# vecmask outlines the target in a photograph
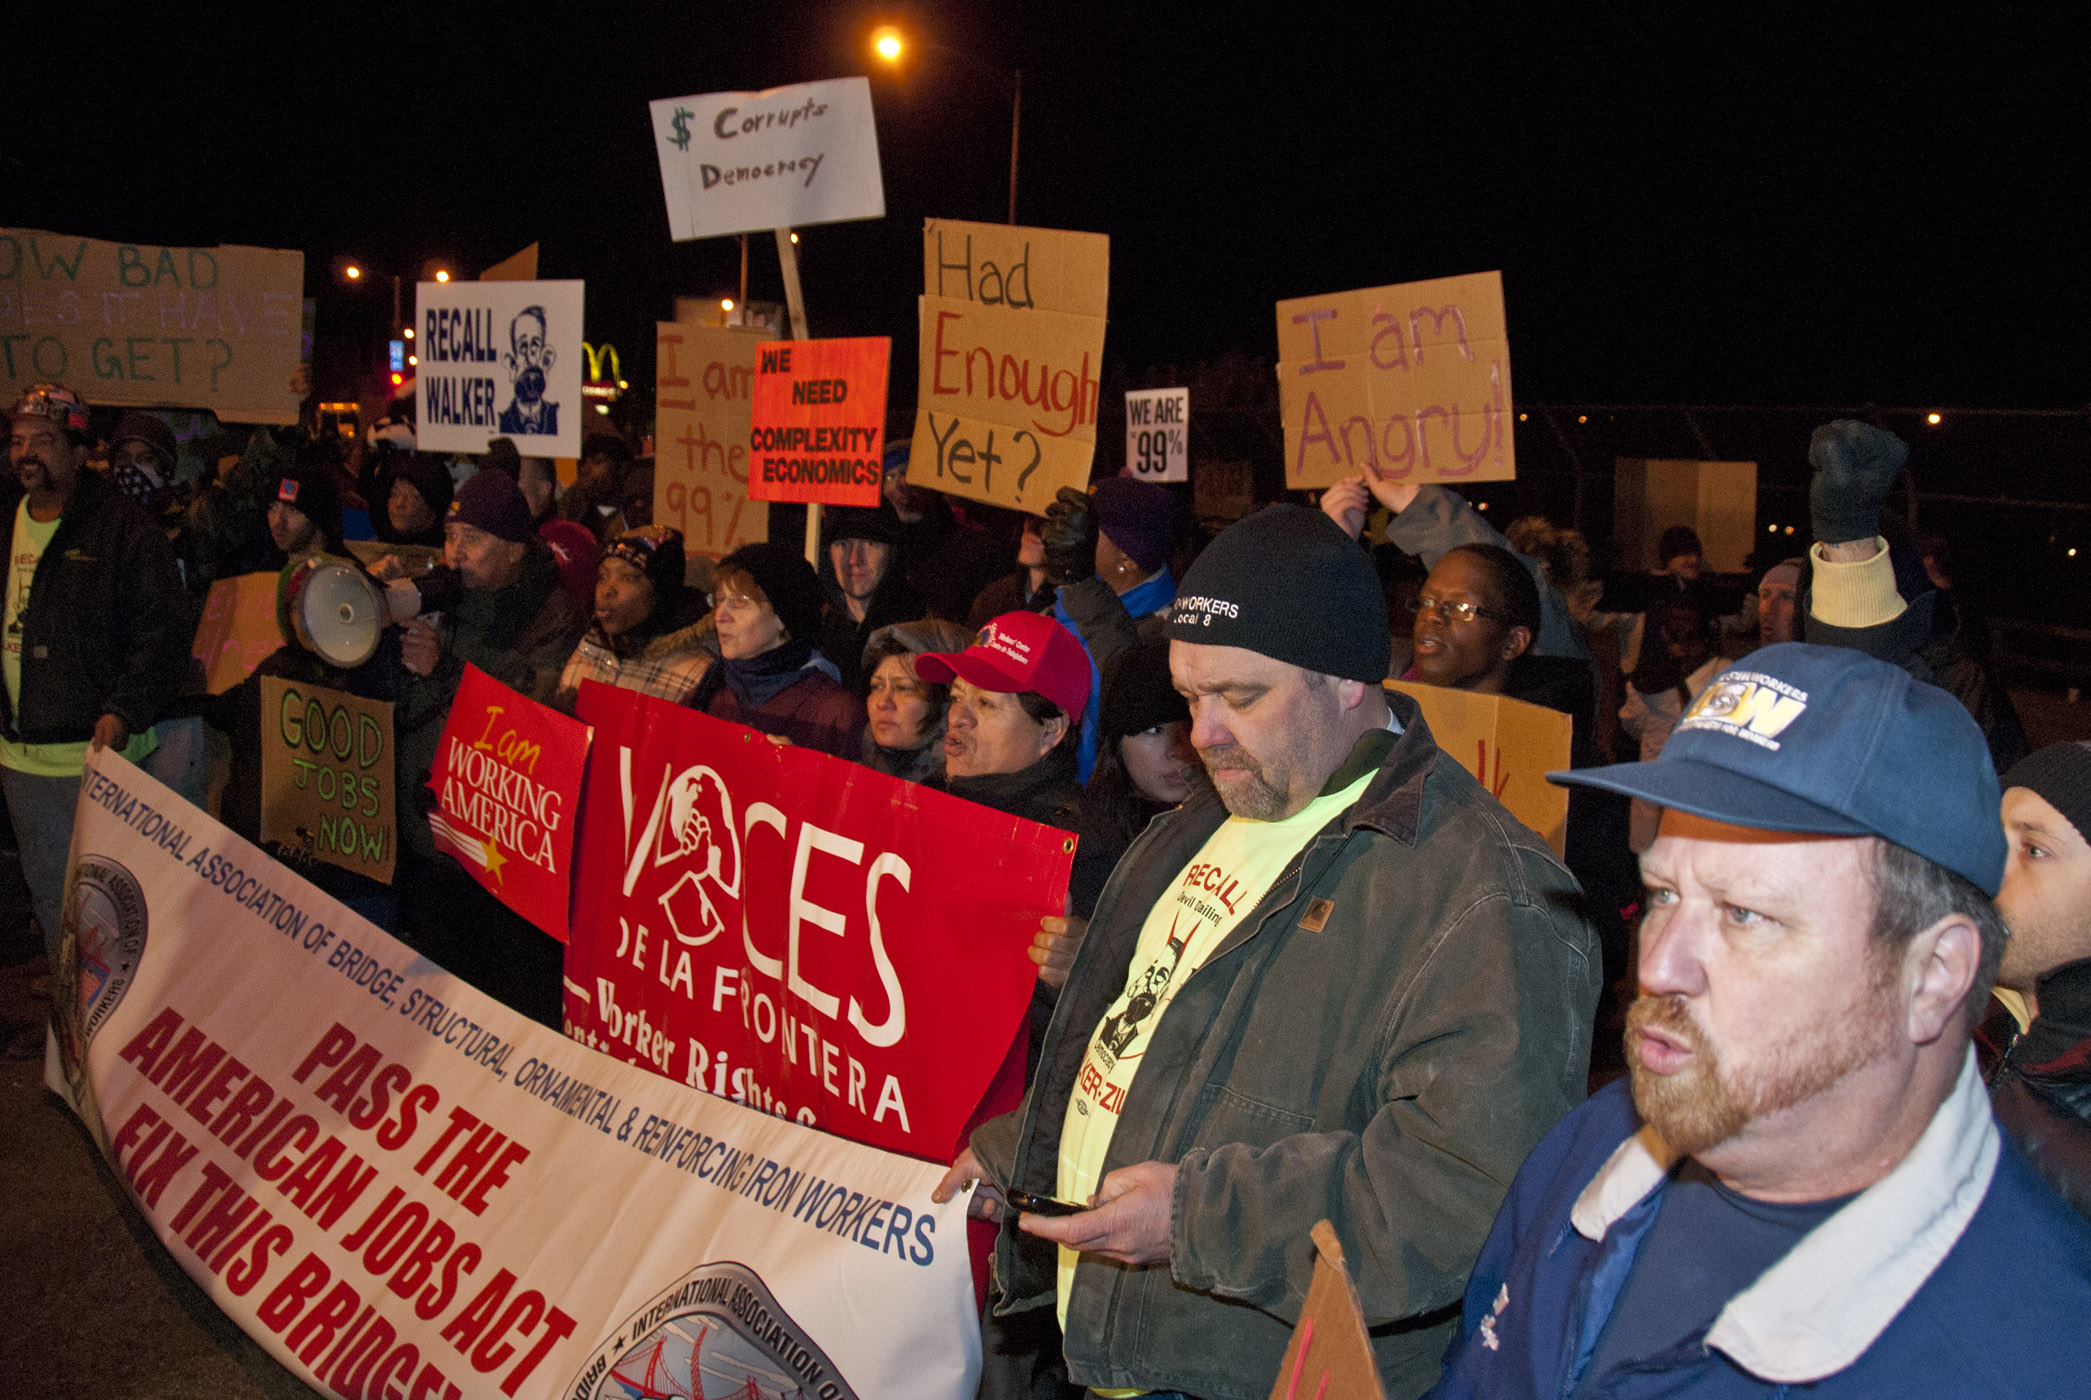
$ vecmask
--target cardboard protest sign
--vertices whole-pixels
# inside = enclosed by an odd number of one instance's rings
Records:
[[[1285,437],[1286,485],[1293,489],[1331,485],[1345,476],[1371,471],[1388,480],[1506,480],[1516,475],[1510,365],[1500,273],[1489,272],[1277,302],[1280,395]]]
[[[598,735],[589,768],[578,886],[588,892],[566,955],[566,1016],[570,1035],[670,1077],[852,1139],[946,1162],[1021,1031],[1037,973],[1026,953],[1041,916],[1063,911],[1075,838],[803,748],[778,746],[751,730],[655,699],[586,682],[578,709]]]
[[[279,576],[268,571],[218,579],[209,590],[192,644],[192,656],[203,664],[207,693],[221,695],[243,681],[265,659],[285,643],[276,612]]]
[[[1318,1252],[1308,1295],[1270,1395],[1270,1400],[1384,1400],[1377,1364],[1354,1285],[1349,1279],[1341,1245],[1329,1220],[1318,1222],[1311,1233]]]
[[[523,456],[578,456],[584,410],[582,395],[584,286],[583,282],[495,280],[417,283],[417,445],[423,451],[482,453],[493,437],[508,436]]]
[[[729,92],[651,101],[650,109],[672,238],[682,240],[803,225],[884,217],[885,204],[868,79],[860,76],[746,92]]]
[[[261,841],[296,848],[309,858],[325,861],[382,883],[391,883],[397,858],[394,789],[393,705],[335,690],[266,676],[261,679]]]
[[[880,499],[890,339],[868,338],[764,342],[758,345],[751,406],[749,495],[756,500],[875,507]]]
[[[1094,453],[1109,280],[1109,239],[1104,235],[932,219],[925,222],[925,295],[920,302],[920,374],[909,483],[1041,515],[1061,486],[1085,487]]]
[[[303,253],[232,245],[188,247],[117,243],[35,230],[0,227],[0,391],[11,405],[34,382],[61,381],[94,404],[211,409],[221,421],[287,424],[296,422],[301,394],[292,384],[301,367]]]
[[[1188,480],[1188,388],[1128,391],[1126,395],[1126,458],[1128,474],[1137,479],[1158,482],[1183,482]]]
[[[967,1398],[978,1384],[979,1346],[962,1196],[939,1208],[928,1199],[941,1170],[816,1132],[620,1064],[502,1007],[372,926],[110,751],[89,755],[77,818],[47,1082],[80,1119],[154,1234],[209,1300],[317,1393],[359,1397],[501,1396],[516,1400],[622,1400],[634,1394]]]
[[[513,255],[485,268],[479,275],[479,281],[537,281],[539,244],[534,242]]]
[[[1564,852],[1569,790],[1547,782],[1544,774],[1570,767],[1571,718],[1565,713],[1506,697],[1391,680],[1386,685],[1417,700],[1438,746],[1468,770],[1518,819],[1546,840],[1557,854]]]
[[[657,323],[656,467],[653,520],[683,531],[687,551],[716,559],[746,543],[768,539],[767,503],[749,498],[749,445],[755,348],[762,337],[748,331],[676,322]]]
[[[428,786],[438,798],[427,819],[437,848],[452,855],[497,899],[555,938],[567,941],[578,801],[590,742],[589,727],[515,692],[468,664],[443,733]]]
[[[1661,532],[1674,525],[1691,525],[1702,542],[1705,567],[1712,572],[1741,573],[1748,569],[1749,557],[1756,547],[1757,466],[1756,462],[1617,457],[1614,476],[1615,534],[1622,569],[1652,570],[1660,566],[1657,549]]]

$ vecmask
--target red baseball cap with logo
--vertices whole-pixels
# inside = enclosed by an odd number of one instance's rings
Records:
[[[1091,688],[1091,664],[1087,653],[1073,633],[1047,614],[1020,611],[1002,614],[984,627],[973,645],[957,653],[924,653],[914,658],[915,673],[923,680],[945,684],[957,677],[981,689],[1005,693],[1034,692],[1062,707],[1072,724],[1079,722]]]

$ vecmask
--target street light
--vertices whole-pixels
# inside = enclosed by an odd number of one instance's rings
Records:
[[[1007,223],[1016,224],[1016,211],[1021,105],[1021,69],[1016,69],[1007,77],[999,69],[968,53],[933,41],[921,40],[919,46],[971,64],[1012,91],[1012,111]],[[875,30],[872,37],[872,52],[889,66],[896,67],[909,46],[905,36],[895,26],[887,25]]]
[[[440,283],[447,283],[450,279],[450,275],[447,270],[439,268],[435,273],[435,280]]]

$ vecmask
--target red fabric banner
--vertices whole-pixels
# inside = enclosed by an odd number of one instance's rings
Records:
[[[584,892],[566,959],[566,1031],[586,1044],[679,1081],[857,1141],[933,1160],[949,1160],[1022,1028],[1037,970],[1026,954],[1041,915],[1063,911],[1076,838],[1068,833],[1003,814],[633,692],[586,683],[578,709],[599,736],[590,763],[578,887]]]
[[[588,726],[519,694],[468,664],[444,731],[428,786],[437,797],[428,819],[436,847],[453,855],[494,897],[557,939],[569,941],[569,906],[579,798],[590,744]]]

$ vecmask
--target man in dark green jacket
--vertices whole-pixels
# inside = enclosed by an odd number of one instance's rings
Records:
[[[1369,562],[1330,520],[1305,508],[1276,505],[1223,533],[1186,575],[1169,619],[1172,679],[1191,701],[1193,737],[1218,792],[1155,820],[1113,871],[1059,1001],[1036,1078],[1020,1111],[983,1125],[937,1190],[942,1196],[978,1180],[974,1213],[1004,1217],[1000,1187],[1089,1205],[1064,1218],[1025,1213],[1004,1225],[994,1262],[999,1317],[1056,1307],[1070,1378],[1099,1391],[1259,1400],[1269,1392],[1313,1275],[1315,1222],[1332,1221],[1351,1267],[1389,1396],[1415,1397],[1435,1380],[1467,1274],[1524,1155],[1584,1094],[1599,963],[1576,884],[1551,851],[1437,747],[1414,703],[1380,688],[1389,660],[1385,606]]]

